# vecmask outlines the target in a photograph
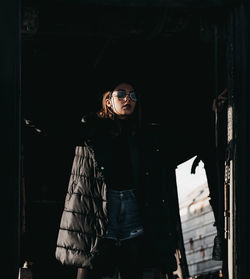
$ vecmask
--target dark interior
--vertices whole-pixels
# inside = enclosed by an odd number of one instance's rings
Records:
[[[30,1],[22,1],[22,113],[23,119],[30,120],[29,125],[23,125],[22,133],[23,169],[23,184],[26,201],[25,205],[25,216],[22,234],[21,261],[29,258],[34,262],[36,278],[53,278],[49,274],[44,277],[49,270],[60,278],[74,278],[74,270],[61,268],[54,258],[55,246],[58,228],[74,152],[74,148],[67,145],[65,140],[46,132],[46,127],[62,127],[81,120],[83,115],[97,111],[100,107],[100,96],[106,89],[122,80],[132,83],[141,96],[143,107],[144,121],[159,122],[169,137],[169,144],[181,163],[201,152],[208,154],[214,144],[214,114],[212,110],[212,101],[216,97],[215,82],[217,73],[217,84],[219,92],[225,88],[225,42],[223,21],[226,14],[226,8],[172,8],[157,6],[121,6],[80,4],[76,1],[60,2],[52,1],[48,4]],[[216,53],[214,26],[215,22],[219,27],[218,49]],[[216,71],[215,60],[218,64]]]

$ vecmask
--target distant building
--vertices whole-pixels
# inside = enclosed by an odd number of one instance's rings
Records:
[[[190,276],[198,276],[204,274],[213,273],[222,269],[222,261],[214,261],[212,258],[212,254],[214,242],[214,239],[217,233],[216,228],[214,225],[214,215],[209,200],[209,191],[207,183],[197,187],[180,202],[180,212],[184,242],[185,250]]]

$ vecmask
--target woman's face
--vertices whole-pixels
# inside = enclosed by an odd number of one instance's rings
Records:
[[[132,85],[125,83],[121,83],[114,89],[111,97],[112,98],[107,100],[107,106],[111,108],[116,115],[121,119],[124,119],[133,114],[136,104],[136,97],[134,89]]]

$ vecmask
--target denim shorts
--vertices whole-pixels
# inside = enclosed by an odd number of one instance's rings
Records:
[[[143,234],[143,229],[141,219],[139,212],[136,198],[134,189],[121,191],[109,189],[107,191],[107,200],[108,222],[106,232],[104,236],[105,238],[112,239],[119,241],[130,239],[138,236]]]

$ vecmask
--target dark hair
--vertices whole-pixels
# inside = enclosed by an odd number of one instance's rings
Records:
[[[115,119],[114,118],[114,112],[107,106],[106,101],[111,98],[112,91],[108,91],[106,92],[102,95],[101,109],[97,112],[97,115],[101,118]]]

